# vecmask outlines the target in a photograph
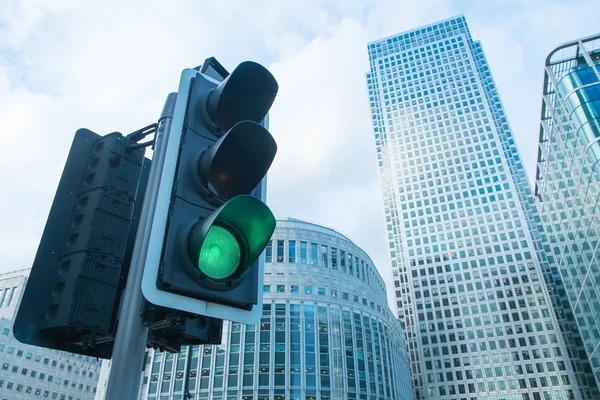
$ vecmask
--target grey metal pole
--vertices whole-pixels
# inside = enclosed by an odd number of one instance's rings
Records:
[[[107,386],[105,400],[135,400],[138,396],[143,368],[143,361],[148,335],[148,328],[143,325],[142,316],[143,298],[141,286],[151,228],[151,224],[155,210],[159,184],[166,148],[164,144],[171,124],[176,96],[176,92],[168,95],[159,121],[156,136],[156,144],[146,190],[133,252],[127,284],[123,294],[109,377]]]

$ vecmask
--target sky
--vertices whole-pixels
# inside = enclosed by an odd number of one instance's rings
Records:
[[[389,284],[391,275],[365,76],[368,69],[367,42],[460,14],[464,14],[474,39],[481,41],[531,181],[535,172],[544,62],[548,52],[561,43],[598,33],[597,0],[466,0],[448,1],[364,0],[308,0],[156,1],[4,0],[0,2],[0,136],[4,150],[0,154],[0,273],[31,266],[75,130],[84,127],[101,134],[117,131],[126,134],[156,121],[167,94],[177,90],[181,70],[199,65],[207,57],[214,56],[230,71],[243,60],[256,61],[268,67],[279,83],[279,92],[270,114],[270,130],[278,143],[278,153],[268,176],[268,204],[278,218],[294,217],[329,226],[347,235],[368,253]]]

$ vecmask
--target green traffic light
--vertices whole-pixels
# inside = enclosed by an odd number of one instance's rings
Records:
[[[226,229],[217,225],[213,225],[208,231],[201,248],[197,262],[197,266],[201,272],[209,278],[219,280],[227,278],[234,274],[240,265],[241,255],[241,250],[239,244],[234,235]]]
[[[187,231],[182,232],[187,248],[188,262],[183,264],[188,273],[195,279],[201,282],[206,278],[214,283],[230,284],[243,275],[258,258],[265,248],[275,228],[276,223],[273,214],[263,202],[251,195],[239,195],[224,204],[210,215],[197,223]],[[229,290],[231,286],[224,286],[221,290]]]

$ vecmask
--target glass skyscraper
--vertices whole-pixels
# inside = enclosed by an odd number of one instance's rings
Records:
[[[177,354],[149,350],[139,398],[161,400],[171,399],[254,400],[318,400],[373,399],[412,400],[413,396],[404,339],[399,322],[388,307],[385,285],[369,256],[345,236],[330,228],[294,219],[277,220],[277,228],[266,250],[263,315],[259,325],[247,325],[225,322],[222,344],[213,346],[192,346]],[[101,381],[100,392],[104,385]]]
[[[536,182],[536,197],[539,202],[552,256],[558,267],[588,356],[591,362],[596,381],[600,384],[600,212],[598,202],[600,198],[600,34],[558,46],[546,59]]]
[[[564,301],[564,293],[557,270],[544,247],[547,243],[533,194],[480,43],[472,39],[464,17],[460,16],[368,43],[370,66],[367,79],[392,270],[397,312],[406,336],[416,399],[504,400],[599,399],[596,387],[587,383],[585,361],[580,358],[577,332]]]

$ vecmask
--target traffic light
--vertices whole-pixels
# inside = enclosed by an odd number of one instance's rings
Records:
[[[118,133],[101,136],[86,129],[80,129],[76,133],[46,224],[13,327],[14,336],[23,343],[103,358],[111,358],[120,296],[126,281],[143,193],[149,170],[149,160],[144,160],[144,149],[130,149],[128,140]]]
[[[266,174],[274,158],[277,148],[275,141],[265,126],[265,119],[278,91],[277,82],[267,69],[255,62],[243,62],[230,75],[213,59],[208,59],[199,71],[190,69],[183,71],[170,130],[166,134],[167,147],[142,287],[144,297],[154,305],[199,315],[247,323],[258,323],[262,309],[263,261],[260,257],[275,228],[275,217],[264,203],[266,188]],[[223,81],[215,80],[215,71],[219,71]]]

